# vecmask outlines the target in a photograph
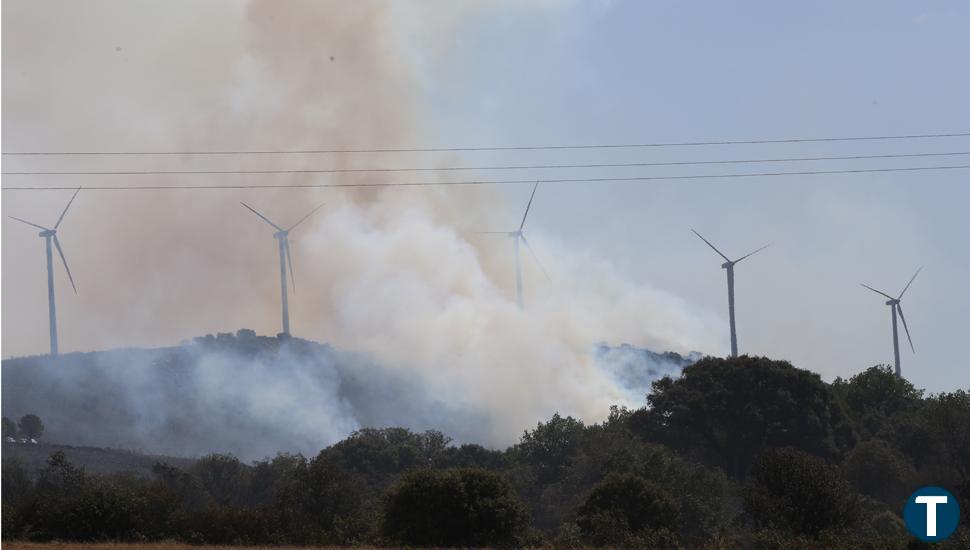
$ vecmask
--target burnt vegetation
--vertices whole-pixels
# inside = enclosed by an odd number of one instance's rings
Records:
[[[502,451],[474,445],[455,445],[441,432],[415,433],[404,428],[363,429],[312,457],[284,454],[247,464],[230,455],[208,455],[183,468],[159,463],[148,478],[128,474],[90,475],[55,453],[36,475],[10,459],[3,462],[3,536],[8,539],[145,541],[171,539],[203,544],[364,544],[445,547],[597,546],[668,548],[908,548],[916,542],[907,535],[900,516],[904,498],[918,487],[931,484],[945,487],[961,499],[961,529],[940,547],[970,546],[970,394],[963,390],[928,396],[884,367],[873,367],[849,379],[826,383],[813,373],[764,358],[744,357],[733,359],[704,359],[684,369],[680,377],[657,380],[642,410],[613,409],[605,422],[590,425],[558,414],[524,433],[518,443]]]

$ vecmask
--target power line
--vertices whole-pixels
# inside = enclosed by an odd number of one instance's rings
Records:
[[[537,179],[499,180],[476,180],[445,182],[383,182],[284,184],[205,185],[131,186],[84,186],[85,190],[182,190],[306,188],[401,187],[446,186],[470,186],[520,184],[533,184]],[[684,175],[674,176],[609,177],[591,178],[560,178],[556,179],[540,178],[541,183],[556,183],[662,181],[756,177],[777,177],[794,176],[927,171],[936,171],[970,169],[970,165],[950,165],[948,166],[932,166],[840,170],[743,173]],[[78,187],[64,186],[46,186],[44,187],[3,187],[2,191],[23,191],[74,190]]]
[[[57,156],[80,155],[96,156],[149,155],[161,156],[166,155],[234,155],[362,153],[458,152],[528,150],[561,150],[672,147],[734,145],[769,144],[891,140],[970,137],[970,133],[939,133],[927,134],[807,138],[678,142],[560,145],[520,146],[452,147],[422,148],[343,148],[300,150],[248,150],[174,151],[43,151],[3,152],[4,156]]]
[[[119,171],[24,171],[2,172],[2,175],[21,176],[60,176],[121,175],[130,176],[139,175],[232,175],[253,174],[257,175],[284,174],[359,173],[404,172],[471,171],[600,168],[644,167],[765,163],[877,159],[928,157],[970,155],[970,151],[950,152],[841,156],[750,159],[624,163],[568,164],[482,166],[472,167],[455,166],[439,167],[356,168],[336,169],[218,170],[141,170]]]

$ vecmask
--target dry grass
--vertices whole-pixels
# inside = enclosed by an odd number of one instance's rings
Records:
[[[114,543],[110,542],[94,543],[59,542],[41,543],[12,541],[3,541],[3,550],[198,550],[203,549],[234,550],[279,550],[296,549],[305,550],[305,547],[281,546],[197,546],[174,542],[142,543]],[[377,550],[376,547],[355,547],[355,550]]]

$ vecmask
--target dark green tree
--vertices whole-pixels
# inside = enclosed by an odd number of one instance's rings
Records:
[[[563,473],[580,449],[585,427],[582,422],[571,417],[562,417],[557,413],[546,423],[539,422],[535,430],[525,432],[519,444],[512,449],[512,453],[531,466],[535,470],[538,483],[544,483],[560,479]]]
[[[394,544],[413,546],[457,547],[494,546],[522,546],[525,542],[527,521],[524,509],[506,481],[495,473],[479,469],[455,469],[443,471],[421,470],[407,474],[389,490],[384,499],[382,530],[385,537]]]
[[[247,466],[241,463],[239,459],[230,454],[210,454],[199,459],[192,467],[192,471],[200,483],[202,488],[216,505],[241,505],[250,503],[251,471]]]
[[[375,514],[368,514],[365,505],[369,495],[363,490],[366,486],[360,476],[341,469],[331,460],[322,454],[305,465],[299,465],[276,482],[277,491],[274,505],[294,542],[305,544],[351,545],[367,539],[374,530]]]
[[[12,420],[6,417],[2,417],[2,436],[4,439],[9,438],[16,438],[18,434],[18,429],[16,423]]]
[[[874,366],[852,377],[848,381],[838,378],[832,383],[832,390],[846,406],[846,410],[866,437],[880,436],[885,437],[891,432],[896,421],[899,417],[917,410],[920,406],[923,392],[917,389],[908,381],[895,375],[890,366]]]
[[[320,456],[329,460],[338,468],[358,475],[367,485],[369,491],[379,492],[391,484],[400,474],[411,470],[438,466],[444,457],[450,438],[437,431],[428,431],[424,433],[415,433],[405,428],[392,428],[380,429],[366,428],[358,431],[329,448],[321,451]]]
[[[679,513],[675,500],[671,495],[654,484],[638,476],[626,474],[610,476],[595,486],[577,512],[577,522],[587,540],[596,545],[623,545],[632,539],[650,532],[661,530],[672,532],[678,529]]]
[[[854,524],[860,514],[860,500],[849,484],[839,475],[838,469],[819,458],[793,448],[787,447],[765,450],[759,454],[743,491],[743,504],[745,516],[757,530],[779,529],[799,535],[815,536],[825,530],[846,528]]]
[[[36,439],[40,438],[44,431],[44,424],[38,416],[33,414],[27,414],[21,418],[18,425],[21,433],[28,438]]]
[[[958,390],[951,393],[942,393],[925,399],[922,414],[924,428],[931,434],[934,453],[933,460],[938,469],[938,475],[945,477],[950,484],[956,484],[970,477],[970,392]]]
[[[916,471],[904,455],[882,440],[874,439],[859,444],[848,453],[842,465],[843,476],[861,493],[879,499],[888,504],[895,505],[904,500],[912,490]]]
[[[792,366],[787,362],[755,357],[742,356],[737,358],[705,358],[684,369],[681,377],[675,380],[668,376],[655,382],[648,400],[650,407],[634,413],[630,423],[638,433],[650,440],[661,442],[689,455],[723,467],[734,476],[743,478],[757,452],[764,447],[791,446],[820,456],[835,458],[854,442],[853,432],[840,405],[818,375]]]

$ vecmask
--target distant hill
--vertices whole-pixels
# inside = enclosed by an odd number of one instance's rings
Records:
[[[84,469],[88,474],[109,474],[119,472],[129,472],[148,479],[152,476],[152,467],[157,463],[164,463],[182,468],[190,466],[195,460],[189,458],[144,454],[138,451],[90,447],[82,447],[48,444],[24,444],[3,442],[2,451],[4,460],[14,459],[20,462],[31,476],[36,476],[37,472],[47,465],[47,461],[53,453],[63,452],[69,462]]]
[[[439,429],[460,442],[485,441],[490,429],[488,412],[458,407],[453,401],[434,395],[427,385],[392,369],[383,368],[363,356],[302,339],[257,336],[253,331],[245,330],[201,337],[180,346],[149,349],[126,349],[9,359],[2,362],[2,415],[15,419],[30,412],[41,416],[47,428],[42,440],[66,445],[140,449],[164,455],[195,457],[212,452],[230,452],[246,460],[271,456],[280,451],[313,454],[362,427],[403,426],[414,430]],[[595,351],[596,362],[629,396],[630,403],[641,403],[652,381],[662,375],[675,374],[697,357],[656,353],[626,345],[615,347],[599,346]]]
[[[689,366],[704,356],[698,352],[692,352],[684,356],[674,352],[657,353],[647,349],[624,344],[617,346],[602,344],[596,348],[596,359],[601,368],[610,374],[619,385],[631,394],[630,401],[642,401],[650,391],[652,382],[665,376],[678,377],[684,367]]]

